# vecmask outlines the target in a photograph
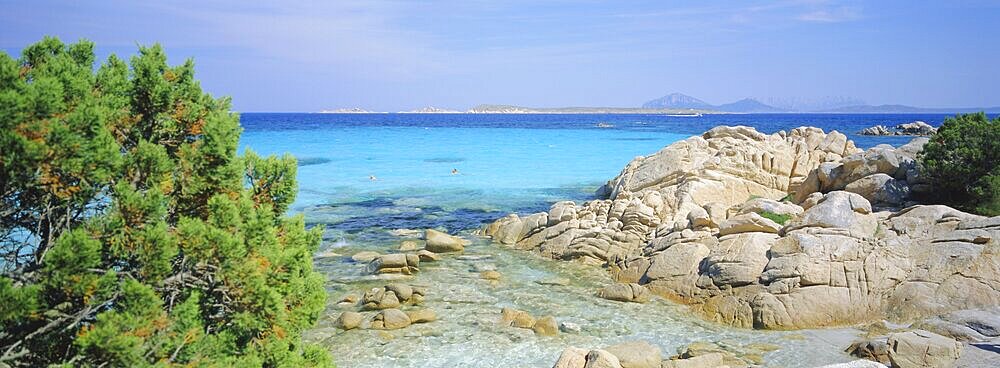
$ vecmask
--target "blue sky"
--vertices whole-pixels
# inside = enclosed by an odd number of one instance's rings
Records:
[[[174,64],[193,57],[203,87],[215,95],[232,95],[235,109],[242,111],[315,111],[326,108],[359,107],[386,112],[430,106],[464,109],[483,102],[535,106],[635,106],[670,92],[681,92],[718,104],[746,97],[814,99],[832,95],[859,98],[871,104],[895,103],[940,107],[1000,106],[1000,1],[597,1],[315,1],[239,1],[203,3],[198,1],[0,1],[0,49],[13,54],[47,34],[69,41],[86,38],[96,42],[99,54],[134,54],[137,44],[162,43]]]

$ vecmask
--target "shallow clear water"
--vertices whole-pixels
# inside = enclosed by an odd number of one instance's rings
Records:
[[[631,339],[643,339],[659,345],[668,356],[691,341],[721,342],[737,349],[749,343],[767,342],[783,348],[763,355],[767,366],[804,366],[850,360],[842,351],[851,335],[842,331],[769,332],[734,329],[701,321],[676,304],[661,300],[642,305],[605,301],[592,295],[610,280],[601,268],[542,259],[531,253],[510,250],[481,241],[467,248],[467,254],[488,255],[488,259],[473,261],[447,257],[443,262],[422,264],[421,273],[405,282],[429,287],[426,306],[436,310],[439,321],[390,332],[336,330],[331,323],[342,310],[335,303],[344,295],[387,283],[366,274],[363,265],[353,263],[348,256],[363,250],[391,253],[402,239],[387,232],[394,229],[440,228],[472,238],[470,231],[509,212],[538,212],[559,200],[587,201],[598,186],[615,175],[634,156],[650,154],[669,144],[721,124],[754,126],[767,133],[807,125],[850,133],[875,124],[892,125],[919,119],[938,126],[945,115],[846,115],[818,114],[708,115],[698,118],[645,115],[303,114],[248,114],[241,116],[245,131],[240,145],[264,154],[289,152],[299,157],[299,196],[291,211],[305,214],[308,223],[327,226],[321,253],[343,255],[317,258],[317,268],[328,277],[329,309],[309,339],[328,345],[340,367],[550,366],[566,346],[596,348]],[[510,306],[582,325],[583,332],[538,338],[529,330],[496,327],[500,308]],[[885,142],[896,145],[909,141],[904,137],[852,137],[862,148]],[[495,286],[478,278],[478,270],[494,267],[505,276]],[[572,280],[568,286],[542,286],[535,280],[561,276]]]

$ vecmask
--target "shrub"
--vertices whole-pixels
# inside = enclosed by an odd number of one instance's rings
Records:
[[[947,119],[925,146],[919,156],[920,172],[926,176],[934,188],[932,200],[965,210],[985,215],[1000,215],[1000,145],[1000,118],[990,120],[983,112],[972,114],[963,114]]]
[[[793,217],[791,215],[783,214],[779,214],[767,211],[763,211],[758,213],[763,217],[771,220],[781,225],[783,225]]]
[[[291,157],[238,156],[239,117],[230,111],[229,99],[215,99],[200,90],[191,61],[171,68],[160,46],[142,47],[129,64],[112,55],[95,71],[93,44],[83,41],[69,46],[52,37],[25,48],[19,60],[0,52],[0,257],[0,366],[331,366],[327,352],[301,342],[301,332],[312,325],[326,305],[322,277],[312,270],[311,256],[321,240],[321,229],[306,230],[301,216],[286,218],[283,213],[295,196],[295,160]]]

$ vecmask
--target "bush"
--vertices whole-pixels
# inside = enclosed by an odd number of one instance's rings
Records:
[[[313,325],[326,304],[322,277],[312,270],[312,255],[321,240],[321,229],[306,230],[302,217],[284,218],[284,211],[295,198],[295,158],[236,154],[241,127],[227,99],[215,99],[200,90],[191,60],[177,67],[168,66],[161,46],[143,47],[129,64],[112,55],[95,71],[93,45],[85,40],[69,46],[52,37],[25,48],[19,60],[0,52],[0,257],[0,366],[330,366],[326,351],[301,343],[301,331]]]
[[[781,225],[783,225],[793,217],[791,215],[783,214],[779,214],[767,211],[763,211],[758,213],[763,217],[771,220]]]
[[[990,216],[1000,215],[1000,145],[1000,117],[990,121],[985,114],[981,112],[973,114],[963,114],[947,119],[925,146],[919,156],[920,170],[929,180],[935,189],[932,200],[950,205],[968,211]]]

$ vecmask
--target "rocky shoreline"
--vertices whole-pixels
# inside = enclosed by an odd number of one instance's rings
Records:
[[[601,296],[613,300],[643,302],[649,293],[686,304],[705,319],[738,327],[764,329],[795,329],[891,322],[912,327],[892,331],[882,328],[868,342],[886,349],[854,349],[854,355],[898,366],[946,366],[960,357],[961,347],[948,341],[990,341],[1000,336],[1000,327],[995,308],[1000,305],[1000,217],[986,218],[938,205],[922,205],[913,199],[931,189],[917,170],[915,159],[926,139],[919,138],[899,148],[881,145],[862,151],[842,134],[808,127],[767,135],[747,127],[717,127],[702,135],[677,142],[650,156],[636,158],[598,192],[601,199],[580,204],[559,201],[547,212],[522,216],[512,214],[484,227],[480,233],[503,245],[536,252],[551,258],[604,266],[617,283],[600,291]],[[604,354],[578,351],[568,354],[566,367],[603,366],[590,363]],[[676,355],[674,366],[692,366]],[[964,318],[948,318],[961,310]],[[875,350],[883,354],[863,354]]]
[[[866,128],[858,132],[859,135],[880,136],[929,136],[934,134],[937,130],[936,128],[922,121],[916,121],[908,123],[899,124],[891,128],[884,125],[878,125]]]

